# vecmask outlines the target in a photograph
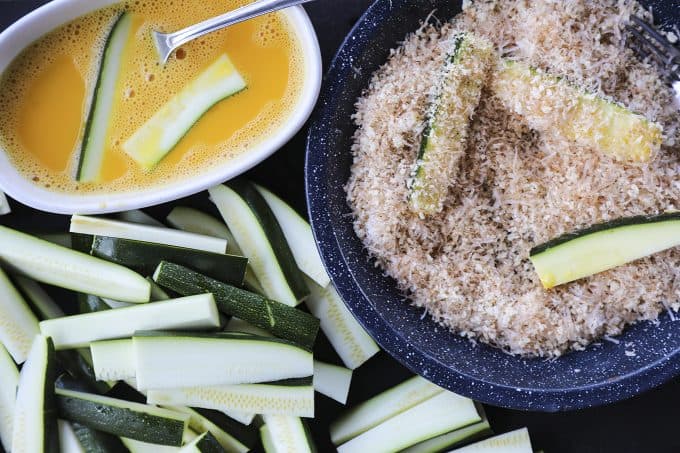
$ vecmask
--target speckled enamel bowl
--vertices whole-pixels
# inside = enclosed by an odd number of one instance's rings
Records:
[[[562,411],[610,403],[633,396],[663,383],[680,373],[680,324],[663,313],[657,326],[646,321],[630,327],[615,341],[596,342],[583,351],[571,353],[553,361],[518,358],[486,345],[476,345],[439,327],[428,317],[422,319],[422,310],[409,306],[397,290],[394,282],[373,265],[355,234],[343,187],[349,176],[351,157],[350,148],[354,127],[351,119],[356,99],[367,86],[372,73],[386,61],[389,51],[408,33],[418,28],[420,20],[435,8],[439,19],[451,18],[460,11],[461,2],[452,0],[377,0],[354,27],[339,51],[327,75],[308,140],[306,171],[307,196],[312,224],[324,262],[340,294],[351,311],[381,347],[410,369],[441,386],[484,403],[523,410]],[[677,0],[653,2],[656,16],[680,25],[680,4]]]

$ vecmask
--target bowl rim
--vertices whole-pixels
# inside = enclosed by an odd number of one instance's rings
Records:
[[[344,39],[324,77],[324,83],[317,106],[312,116],[306,146],[305,169],[305,188],[309,219],[321,258],[335,288],[349,310],[380,347],[412,372],[419,375],[444,388],[486,404],[518,410],[549,412],[577,410],[621,401],[637,395],[667,382],[680,373],[680,355],[677,350],[657,360],[614,379],[572,388],[521,388],[490,382],[453,370],[436,358],[418,349],[388,323],[372,305],[369,299],[355,279],[343,253],[332,221],[329,200],[323,190],[328,190],[325,166],[326,159],[319,157],[327,154],[323,149],[330,149],[324,130],[332,128],[331,111],[339,90],[338,83],[343,63],[355,53],[362,40],[357,38],[364,27],[375,26],[375,12],[387,2],[374,0]]]
[[[14,167],[6,151],[0,147],[0,189],[13,199],[38,210],[60,214],[101,214],[147,207],[182,198],[197,193],[241,174],[255,166],[273,154],[289,141],[304,125],[314,109],[320,91],[322,76],[322,61],[318,38],[310,19],[302,6],[295,6],[282,11],[300,43],[304,57],[305,69],[298,99],[289,116],[272,135],[265,138],[251,149],[231,159],[223,165],[177,181],[155,184],[144,189],[110,193],[95,193],[83,195],[47,189],[36,184]],[[33,10],[13,23],[0,34],[0,74],[25,47],[46,33],[74,18],[117,2],[119,0],[54,0]]]

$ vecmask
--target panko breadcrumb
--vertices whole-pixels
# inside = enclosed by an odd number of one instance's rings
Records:
[[[639,61],[626,46],[625,26],[631,13],[645,14],[637,3],[629,0],[573,0],[561,1],[468,1],[462,14],[443,24],[425,24],[392,52],[387,63],[378,70],[356,106],[357,129],[352,150],[354,161],[346,190],[355,221],[355,230],[370,254],[417,307],[423,307],[436,321],[461,335],[494,345],[516,355],[554,357],[572,349],[582,349],[598,337],[616,335],[628,324],[642,320],[655,320],[662,310],[680,308],[680,250],[673,249],[549,291],[543,289],[528,258],[531,248],[559,235],[615,218],[680,209],[680,127],[672,90],[659,79],[655,65]],[[530,130],[522,118],[505,110],[487,89],[472,120],[466,153],[440,213],[422,219],[408,208],[407,180],[417,153],[429,96],[441,71],[441,61],[454,34],[470,31],[491,40],[503,55],[568,78],[570,82],[613,99],[663,126],[664,142],[661,151],[648,163],[623,163],[594,150]]]

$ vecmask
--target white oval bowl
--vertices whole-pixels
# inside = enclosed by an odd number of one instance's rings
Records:
[[[322,76],[321,56],[317,37],[309,18],[301,5],[283,11],[300,41],[304,56],[305,68],[302,86],[297,103],[291,110],[290,115],[275,133],[261,141],[251,149],[215,168],[165,185],[160,184],[136,191],[79,195],[53,191],[37,185],[15,168],[4,149],[0,148],[0,189],[19,202],[40,210],[63,214],[99,214],[140,208],[174,200],[196,193],[237,176],[261,162],[275,152],[299,131],[311,114],[319,93]],[[17,55],[29,45],[50,31],[80,16],[115,3],[120,0],[54,0],[20,19],[0,34],[0,75]]]

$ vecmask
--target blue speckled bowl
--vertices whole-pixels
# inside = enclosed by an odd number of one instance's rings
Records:
[[[306,187],[312,225],[326,266],[339,292],[352,312],[383,349],[413,371],[443,387],[488,404],[526,410],[562,411],[610,403],[633,396],[660,384],[680,373],[680,322],[673,322],[665,313],[657,326],[646,322],[629,327],[616,343],[603,341],[553,361],[517,358],[485,345],[474,345],[438,326],[428,317],[422,320],[422,311],[408,305],[395,287],[395,282],[373,266],[352,228],[352,222],[343,187],[348,178],[351,161],[350,145],[354,127],[351,119],[356,99],[367,85],[372,73],[387,60],[388,52],[408,33],[418,28],[420,20],[435,8],[440,19],[451,18],[460,11],[461,1],[445,0],[377,0],[358,22],[337,54],[327,75],[308,140],[306,171]],[[680,5],[674,0],[656,2],[654,10],[658,16],[680,23]]]

